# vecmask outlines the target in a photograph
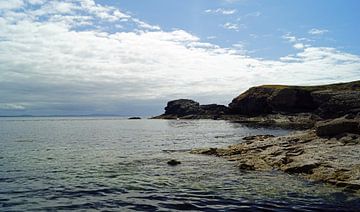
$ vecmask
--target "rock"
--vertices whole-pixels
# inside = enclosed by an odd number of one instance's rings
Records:
[[[355,115],[360,112],[360,91],[338,91],[327,90],[323,91],[317,91],[312,93],[314,100],[319,106],[316,111],[321,117],[326,118],[335,118],[340,117],[347,114],[351,114]]]
[[[169,101],[166,106],[165,109],[165,113],[159,116],[153,118],[170,119],[175,119],[179,118],[184,119],[217,119],[222,116],[228,113],[228,109],[226,106],[222,105],[213,104],[205,105],[201,105],[197,102],[192,100],[186,99],[180,99],[178,100]]]
[[[328,121],[321,121],[317,123],[315,129],[318,136],[330,137],[338,135],[345,133],[353,133],[360,134],[360,127],[359,129],[360,122],[359,120],[351,119],[347,119],[343,117],[341,118],[340,118]]]
[[[307,112],[312,111],[317,108],[317,104],[314,102],[310,91],[294,86],[275,86],[261,86],[252,88],[247,91],[234,99],[229,105],[230,111],[236,113],[253,116],[254,115],[264,114],[268,114],[274,112]]]
[[[220,116],[228,113],[228,107],[227,107],[223,105],[213,104],[209,104],[207,105],[200,105],[200,107],[202,111],[204,114]]]
[[[175,166],[181,164],[181,162],[174,159],[171,160],[166,163],[171,166]]]
[[[257,140],[265,140],[265,139],[274,137],[276,136],[272,135],[266,134],[268,135],[261,135],[249,136],[242,138],[242,139],[246,141]]]
[[[130,117],[127,119],[132,120],[138,120],[142,118],[140,117]]]
[[[307,112],[312,111],[317,108],[318,105],[315,103],[311,95],[311,92],[307,90],[299,88],[292,88],[288,87],[290,88],[276,89],[268,99],[268,102],[270,106],[274,112],[278,111],[283,112],[290,112],[294,113],[299,112]]]
[[[248,90],[234,99],[232,101],[229,105],[229,109],[231,113],[235,114],[239,114],[252,116],[262,114],[267,114],[272,112],[272,110],[268,103],[268,99],[272,94],[275,90],[271,88],[261,87],[253,87]]]
[[[328,139],[320,137],[312,130],[306,131],[299,131],[290,135],[277,137],[265,136],[253,136],[249,137],[244,141],[238,144],[232,145],[226,148],[218,148],[213,151],[206,150],[200,151],[192,151],[191,153],[214,155],[219,157],[223,157],[231,161],[234,161],[240,169],[247,170],[269,171],[276,169],[291,174],[296,174],[310,180],[330,183],[340,187],[344,187],[347,189],[360,190],[360,163],[359,159],[360,149],[360,135],[346,134],[341,138],[336,138]]]
[[[317,86],[297,86],[275,85],[265,85],[251,88],[237,97],[233,99],[229,106],[230,113],[250,116],[257,116],[262,114],[281,113],[306,113],[310,112],[319,115],[324,118],[337,118],[349,113],[356,114],[360,112],[360,81],[354,81],[354,82]]]
[[[319,163],[315,162],[307,162],[305,163],[293,164],[289,167],[284,168],[283,170],[287,173],[298,173],[309,174],[313,174],[313,170],[319,166]]]
[[[180,100],[175,100],[168,102],[166,107],[165,108],[165,115],[176,115],[180,117],[183,116],[197,114],[200,112],[200,105],[199,103],[192,100],[186,99],[178,99]]]

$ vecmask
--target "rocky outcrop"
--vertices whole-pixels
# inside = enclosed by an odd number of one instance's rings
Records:
[[[222,105],[213,104],[205,105],[201,105],[197,102],[192,100],[186,99],[178,99],[180,100],[175,100],[168,102],[166,107],[165,108],[165,113],[162,115],[153,118],[174,119],[178,118],[187,119],[200,119],[205,118],[212,119],[216,119],[223,115],[228,113],[228,109],[226,106]]]
[[[323,118],[334,118],[342,116],[349,113],[356,113],[360,112],[360,81],[355,81],[355,82],[318,86],[293,86],[271,85],[267,85],[251,88],[244,93],[235,98],[229,105],[230,112],[234,114],[240,114],[246,116],[257,116],[262,114],[279,113],[285,113],[289,114],[298,113],[313,113],[318,115]]]
[[[360,91],[356,90],[340,91],[325,90],[323,91],[318,91],[312,92],[312,96],[314,100],[319,106],[315,112],[321,116],[327,118],[334,118],[342,116],[346,114],[355,114],[360,113]]]
[[[274,137],[269,135],[245,137],[241,143],[224,148],[195,149],[191,153],[219,156],[236,162],[238,167],[243,170],[254,170],[269,171],[275,169],[283,171],[290,174],[297,174],[311,180],[329,183],[359,191],[360,189],[360,162],[359,158],[360,150],[360,135],[345,133],[333,138],[324,138],[320,137],[312,130],[308,130],[281,137]]]
[[[153,118],[166,119],[174,119],[178,118],[185,119],[222,119],[236,121],[249,124],[253,123],[265,126],[278,126],[287,128],[308,129],[313,127],[316,121],[337,118],[349,114],[355,115],[360,113],[360,81],[319,86],[295,86],[273,85],[265,85],[251,88],[232,100],[228,107],[221,105],[214,104],[206,105],[201,105],[197,102],[187,99],[182,99],[170,101],[165,108],[165,114]]]
[[[180,100],[175,100],[168,102],[166,107],[165,108],[165,115],[176,115],[180,117],[189,115],[198,114],[200,111],[200,105],[199,103],[192,100],[186,99],[178,99]]]
[[[327,137],[331,137],[339,135],[346,133],[351,133],[360,134],[360,119],[348,119],[345,117],[341,117],[343,118],[338,118],[333,120],[327,121],[322,121],[317,123],[315,128],[317,136]]]

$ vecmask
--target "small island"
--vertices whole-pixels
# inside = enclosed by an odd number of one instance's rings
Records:
[[[357,191],[360,191],[360,81],[318,86],[303,86],[265,85],[251,88],[237,97],[227,106],[214,104],[208,105],[201,105],[197,102],[187,99],[182,99],[170,101],[165,108],[165,113],[153,118],[158,119],[216,119],[229,120],[253,126],[282,127],[299,130],[286,136],[277,137],[270,135],[257,135],[241,138],[241,142],[225,148],[214,148],[194,149],[190,153],[218,156],[236,162],[238,167],[243,170],[256,170],[260,171],[279,170],[291,174],[298,174],[311,181],[330,183],[340,187]]]

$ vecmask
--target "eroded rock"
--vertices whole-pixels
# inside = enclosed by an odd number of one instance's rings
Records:
[[[301,131],[285,136],[275,137],[264,135],[247,137],[241,143],[224,148],[216,148],[199,151],[194,150],[192,153],[214,155],[236,162],[239,168],[245,170],[259,170],[263,171],[277,169],[292,174],[297,174],[302,176],[306,179],[330,183],[339,186],[357,190],[360,189],[360,136],[353,134],[345,133],[343,137],[335,137],[330,139],[319,137],[314,130],[308,130],[306,131]]]
[[[360,120],[352,119],[347,119],[343,117],[341,118],[340,118],[328,121],[321,121],[317,123],[315,128],[316,130],[316,134],[319,136],[331,137],[345,133],[355,133],[360,134],[360,130],[359,126],[360,124]]]

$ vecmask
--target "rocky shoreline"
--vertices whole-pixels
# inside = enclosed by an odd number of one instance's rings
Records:
[[[240,169],[247,170],[257,170],[266,171],[276,169],[291,174],[298,174],[310,180],[334,184],[360,193],[360,81],[319,86],[300,86],[266,85],[251,88],[232,100],[228,107],[223,105],[201,105],[193,100],[181,99],[168,102],[165,113],[153,118],[160,119],[219,119],[232,121],[254,126],[278,127],[302,130],[286,136],[275,137],[271,135],[256,135],[240,139],[239,143],[225,148],[217,148],[195,149],[190,153],[218,156],[235,162]]]
[[[261,135],[245,137],[241,143],[224,148],[217,148],[195,149],[190,153],[218,156],[236,162],[237,167],[243,170],[256,170],[261,171],[280,170],[290,174],[298,174],[307,179],[315,181],[329,183],[352,190],[360,191],[360,136],[355,134],[350,134],[346,133],[341,136],[332,138],[324,138],[317,136],[313,129],[294,133],[286,136],[276,137],[269,135]]]

